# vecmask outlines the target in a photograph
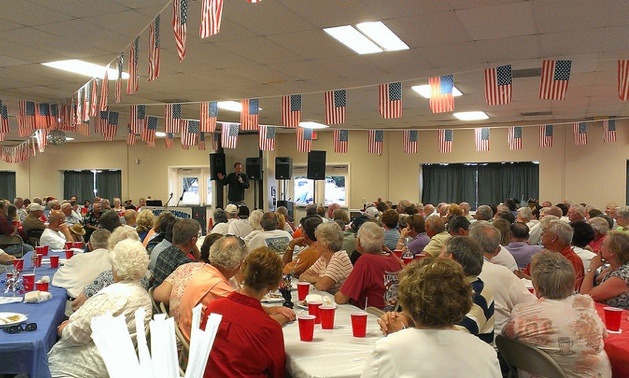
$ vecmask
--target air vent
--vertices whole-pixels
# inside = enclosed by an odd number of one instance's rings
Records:
[[[526,69],[512,70],[512,78],[521,78],[536,77],[540,77],[541,75],[541,68],[529,68],[531,69]]]
[[[538,112],[523,112],[519,114],[523,117],[546,116],[548,116],[552,115],[552,111],[540,111]]]

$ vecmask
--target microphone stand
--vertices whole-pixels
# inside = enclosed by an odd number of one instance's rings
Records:
[[[169,198],[164,206],[166,208],[168,208],[168,205],[171,200],[173,196],[173,192],[172,194],[171,192]]]

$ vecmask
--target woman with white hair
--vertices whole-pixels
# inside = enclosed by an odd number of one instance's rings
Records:
[[[144,330],[136,330],[135,321],[135,311],[140,308],[144,308],[146,312],[144,323],[145,328],[152,315],[152,307],[150,297],[139,281],[146,274],[148,265],[148,256],[141,242],[134,240],[123,240],[117,244],[111,252],[112,271],[115,283],[105,288],[89,299],[74,313],[58,327],[59,342],[54,345],[48,356],[49,364],[52,377],[108,377],[107,370],[100,354],[91,337],[91,322],[93,318],[107,314],[124,317],[130,334],[135,337],[136,332],[144,332]]]

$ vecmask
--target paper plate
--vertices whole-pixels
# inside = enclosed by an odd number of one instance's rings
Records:
[[[18,313],[6,312],[0,312],[0,327],[5,327],[14,325],[19,324],[27,320],[27,316],[23,314]]]
[[[266,303],[282,303],[284,302],[284,298],[279,294],[275,293],[270,293],[263,297],[261,301],[261,302]]]

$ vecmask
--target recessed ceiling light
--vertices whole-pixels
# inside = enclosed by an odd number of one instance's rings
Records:
[[[453,113],[453,116],[460,120],[465,121],[471,121],[488,119],[489,117],[487,114],[482,111],[471,111],[469,112],[459,112]]]
[[[383,50],[353,27],[349,25],[344,26],[341,26],[329,28],[324,28],[325,32],[359,54],[381,53]]]
[[[309,121],[299,122],[299,127],[311,129],[322,129],[327,128],[330,126],[321,123]]]
[[[356,25],[359,30],[377,44],[387,51],[396,51],[409,49],[409,46],[407,45],[385,25],[380,20],[375,22],[364,22]]]
[[[165,132],[157,131],[155,134],[156,137],[160,137],[161,138],[166,137],[166,133]]]
[[[108,70],[108,78],[117,78],[118,72],[117,70],[107,67],[75,59],[70,60],[58,61],[43,63],[40,64],[50,67],[78,74],[89,77],[103,78],[105,70]],[[122,76],[123,79],[129,79],[129,74],[123,71]]]
[[[412,89],[423,97],[429,99],[431,96],[431,90],[430,85],[424,84],[426,85],[422,85],[412,86],[411,89]],[[464,95],[457,88],[453,86],[453,95],[454,97],[458,97]]]

